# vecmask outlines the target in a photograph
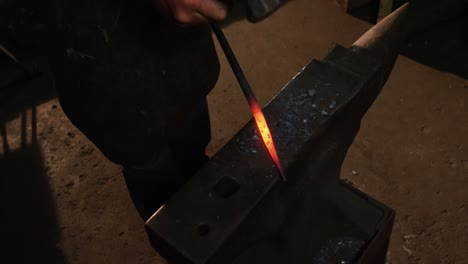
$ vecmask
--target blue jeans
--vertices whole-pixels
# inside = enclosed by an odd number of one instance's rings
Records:
[[[130,195],[138,211],[144,220],[152,216],[157,210],[162,205],[193,175],[195,174],[202,165],[208,161],[205,150],[211,138],[209,115],[207,102],[204,100],[198,109],[194,112],[172,140],[162,149],[162,151],[138,166],[123,166],[123,172]]]

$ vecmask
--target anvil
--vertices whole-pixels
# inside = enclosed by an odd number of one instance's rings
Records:
[[[265,108],[264,112],[270,126],[288,181],[283,182],[261,142],[254,122],[250,121],[186,184],[145,223],[153,247],[171,263],[380,263],[384,263],[394,217],[393,210],[340,181],[340,170],[347,152],[360,127],[361,120],[381,91],[393,68],[400,47],[411,33],[437,20],[423,12],[418,12],[410,5],[405,5],[372,28],[347,49],[338,45],[321,61],[313,60],[298,73]]]

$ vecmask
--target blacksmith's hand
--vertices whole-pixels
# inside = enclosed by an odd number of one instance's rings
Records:
[[[220,0],[152,0],[155,6],[174,19],[178,23],[183,26],[187,26],[207,23],[224,20],[227,16],[228,12],[228,6]]]

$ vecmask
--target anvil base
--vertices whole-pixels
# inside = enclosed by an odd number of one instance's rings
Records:
[[[308,211],[302,210],[305,205],[303,200],[297,204],[296,212],[292,213],[292,218],[284,223],[282,227],[255,241],[250,241],[248,238],[257,225],[259,230],[265,228],[261,222],[248,221],[236,231],[207,263],[236,263],[240,264],[255,263],[283,264],[288,263],[303,263],[322,264],[335,263],[340,264],[357,263],[384,264],[394,219],[394,211],[346,183],[342,182],[333,190],[329,190],[325,193],[317,194],[313,208]],[[184,249],[171,246],[169,237],[161,237],[151,231],[152,224],[151,220],[147,225],[151,242],[155,249],[168,259],[169,263],[193,263],[184,256]],[[249,218],[255,219],[258,212],[254,212]],[[200,233],[200,237],[209,233],[208,225],[205,233]]]

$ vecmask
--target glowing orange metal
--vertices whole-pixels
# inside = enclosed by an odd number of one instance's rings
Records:
[[[286,178],[283,172],[277,152],[271,133],[264,115],[257,101],[249,102],[250,107],[252,112],[259,131],[261,135],[263,142],[267,148],[268,151],[272,159],[279,171],[284,181],[286,181]]]
[[[262,139],[274,163],[278,169],[282,178],[286,181],[286,178],[283,172],[273,139],[271,134],[267,123],[262,111],[248,82],[232,50],[220,26],[215,22],[211,24],[214,32],[217,37],[222,48],[230,65],[249,104]]]

